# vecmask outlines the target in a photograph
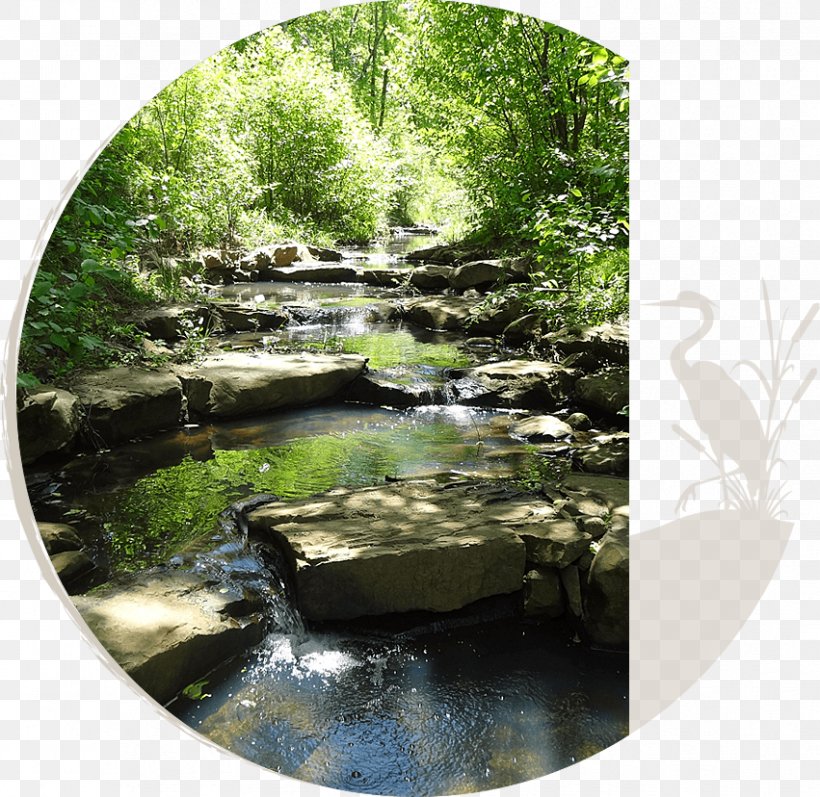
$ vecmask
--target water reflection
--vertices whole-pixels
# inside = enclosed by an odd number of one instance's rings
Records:
[[[171,431],[109,451],[75,458],[60,473],[47,475],[49,489],[30,493],[38,519],[68,519],[78,528],[97,567],[96,579],[106,579],[110,573],[158,564],[194,540],[210,533],[220,512],[230,503],[259,492],[294,500],[338,486],[368,486],[392,478],[402,478],[447,470],[509,473],[510,461],[491,456],[497,450],[509,452],[508,426],[516,416],[510,412],[441,406],[399,411],[350,404],[281,412],[269,417],[228,421]],[[34,471],[28,473],[32,488],[41,482]]]

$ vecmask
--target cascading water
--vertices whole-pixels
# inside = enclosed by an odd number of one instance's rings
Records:
[[[259,506],[279,500],[275,495],[261,494],[234,503],[219,515],[216,533],[208,539],[207,550],[198,550],[204,541],[171,559],[172,566],[205,574],[225,587],[258,597],[263,605],[268,628],[272,632],[303,638],[306,633],[305,625],[298,608],[288,566],[284,556],[275,544],[248,538],[247,513]]]

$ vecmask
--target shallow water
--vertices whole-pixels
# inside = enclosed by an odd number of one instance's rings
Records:
[[[386,480],[446,470],[509,473],[509,462],[491,457],[495,450],[506,450],[511,442],[505,431],[516,414],[454,406],[432,406],[400,411],[348,404],[282,412],[263,417],[195,426],[158,435],[104,452],[75,458],[56,474],[49,474],[42,487],[35,471],[28,473],[36,515],[43,520],[62,518],[76,525],[98,567],[97,581],[112,573],[159,564],[190,543],[211,533],[220,512],[235,501],[257,493],[271,493],[285,499],[297,499],[338,486],[366,486]]]
[[[221,745],[257,763],[293,777],[331,787],[375,794],[432,795],[496,788],[545,775],[606,748],[627,733],[627,677],[625,656],[596,655],[571,641],[571,633],[564,626],[506,618],[477,625],[387,639],[371,634],[316,630],[303,637],[272,633],[258,650],[214,674],[204,688],[207,699],[178,701],[171,709],[190,726]]]

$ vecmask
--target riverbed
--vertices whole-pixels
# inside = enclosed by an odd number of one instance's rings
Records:
[[[262,644],[208,675],[172,704],[172,711],[195,730],[228,749],[277,772],[329,787],[373,794],[434,795],[497,788],[548,774],[604,749],[627,734],[627,656],[592,650],[570,622],[521,617],[521,595],[491,600],[442,617],[425,613],[342,624],[304,624],[293,611],[296,601],[281,592],[269,599],[290,602],[288,611],[270,610],[275,617]],[[358,284],[246,283],[219,288],[214,298],[307,310],[306,320],[269,333],[238,333],[213,339],[213,348],[354,353],[368,358],[370,371],[427,393],[423,407],[395,408],[335,402],[248,418],[196,422],[107,450],[75,456],[58,467],[33,465],[26,474],[37,520],[69,522],[77,529],[97,569],[70,589],[79,594],[122,575],[156,567],[211,569],[221,577],[261,579],[268,572],[246,539],[227,531],[219,516],[232,503],[260,493],[292,501],[340,487],[362,487],[417,477],[514,479],[531,456],[530,447],[509,429],[523,414],[517,410],[463,406],[446,392],[448,371],[504,355],[493,343],[470,345],[459,333],[421,330],[389,316],[384,307],[398,291]],[[400,254],[431,242],[409,235],[364,253],[350,253],[351,261],[371,267],[401,267]]]

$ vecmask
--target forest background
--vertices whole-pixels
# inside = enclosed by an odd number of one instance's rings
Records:
[[[126,319],[141,305],[191,299],[204,285],[197,253],[208,246],[237,253],[268,243],[296,240],[320,245],[364,243],[387,234],[392,227],[425,223],[439,228],[447,238],[533,259],[531,284],[512,287],[534,312],[556,314],[555,287],[574,286],[571,307],[562,301],[561,313],[586,322],[622,317],[628,307],[628,63],[611,51],[550,23],[496,9],[437,0],[386,0],[314,14],[271,28],[228,47],[170,84],[125,125],[86,174],[57,225],[33,285],[20,350],[18,384],[25,387],[56,379],[77,368],[138,358],[140,333]]]

